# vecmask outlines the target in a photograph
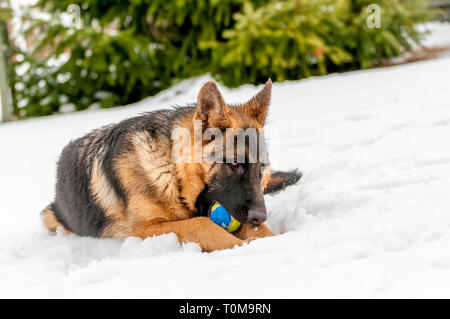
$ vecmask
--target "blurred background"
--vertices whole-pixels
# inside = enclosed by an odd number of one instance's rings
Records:
[[[419,26],[431,20],[449,20],[450,0],[290,0],[280,1],[256,0],[0,0],[0,73],[2,121],[7,121],[89,109],[126,105],[156,94],[183,79],[207,73],[226,86],[235,87],[248,83],[256,84],[265,82],[269,76],[274,81],[294,80],[330,73],[388,65],[392,59],[420,46],[427,29]],[[434,52],[426,52],[421,58],[425,58]]]

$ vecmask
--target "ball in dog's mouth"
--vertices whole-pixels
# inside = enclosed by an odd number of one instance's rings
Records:
[[[210,207],[208,211],[208,216],[213,222],[227,230],[230,233],[238,230],[241,225],[241,223],[229,213],[227,209],[217,201],[214,201]]]

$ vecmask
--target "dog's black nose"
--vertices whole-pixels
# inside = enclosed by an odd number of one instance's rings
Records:
[[[258,225],[262,223],[266,220],[267,216],[265,210],[261,210],[251,209],[248,212],[248,220],[251,224]]]

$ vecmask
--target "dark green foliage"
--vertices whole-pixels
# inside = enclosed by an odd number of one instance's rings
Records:
[[[288,0],[284,1],[198,0],[39,0],[37,7],[50,14],[51,19],[28,18],[29,25],[23,34],[39,29],[39,35],[30,50],[22,52],[16,48],[19,58],[11,67],[16,105],[15,113],[21,116],[40,116],[62,111],[61,106],[82,110],[94,105],[106,107],[131,103],[169,87],[174,81],[208,72],[229,86],[236,86],[246,83],[262,83],[269,77],[276,81],[299,78],[347,69],[371,67],[374,61],[395,56],[411,47],[411,41],[420,41],[420,35],[415,28],[416,23],[426,21],[432,14],[425,9],[426,0],[380,0],[375,2],[381,6],[381,29],[367,28],[367,7],[374,0]],[[62,22],[60,13],[65,12],[70,4],[77,4],[81,9],[81,29],[73,24]]]
[[[223,35],[226,41],[217,41],[214,45],[213,59],[216,72],[227,86],[237,86],[243,83],[260,83],[269,77],[277,81],[301,78],[340,70],[371,67],[375,61],[396,56],[411,48],[412,42],[419,42],[421,34],[415,30],[415,24],[429,20],[433,13],[426,10],[426,1],[374,0],[336,0],[300,1],[277,1],[258,8],[249,2],[244,6],[243,12],[233,15],[236,22],[231,29],[224,31]],[[375,2],[381,7],[381,28],[368,28],[367,19],[371,13],[366,7]]]

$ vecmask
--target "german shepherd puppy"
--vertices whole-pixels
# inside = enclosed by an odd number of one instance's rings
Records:
[[[260,159],[255,162],[238,163],[234,160],[230,163],[192,162],[174,162],[171,155],[173,143],[170,133],[178,127],[194,132],[194,120],[201,121],[202,129],[215,128],[222,130],[229,128],[263,128],[270,100],[272,83],[270,79],[261,91],[246,103],[239,105],[227,105],[214,82],[207,82],[200,91],[195,105],[151,112],[97,129],[82,137],[72,141],[63,149],[57,167],[56,198],[42,213],[44,224],[50,231],[55,232],[59,226],[66,231],[85,236],[123,238],[133,236],[144,238],[173,232],[181,242],[197,242],[204,251],[233,248],[257,237],[273,235],[264,223],[267,215],[263,195],[277,191],[297,182],[302,175],[296,171],[288,172],[270,172],[269,165],[264,165]],[[209,208],[213,201],[218,201],[243,225],[236,233],[230,233],[207,218]]]

